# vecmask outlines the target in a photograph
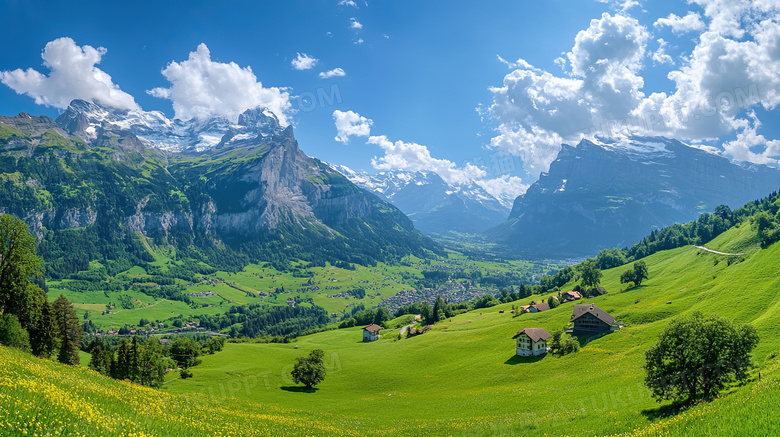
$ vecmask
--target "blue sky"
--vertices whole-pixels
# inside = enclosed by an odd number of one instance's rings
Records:
[[[371,172],[386,169],[434,170],[451,183],[477,182],[496,195],[511,200],[548,168],[562,142],[575,143],[583,136],[630,133],[673,136],[737,160],[776,165],[780,156],[777,106],[780,102],[780,7],[772,1],[727,2],[723,0],[655,1],[651,2],[582,0],[462,2],[440,1],[325,1],[137,2],[48,2],[4,1],[0,11],[5,18],[0,37],[5,42],[0,61],[0,114],[28,113],[56,117],[70,97],[102,100],[104,104],[164,112],[171,119],[223,114],[231,117],[257,101],[274,107],[281,118],[294,125],[301,148],[313,157]],[[43,65],[42,52],[48,43],[49,61],[58,71]],[[299,53],[303,62],[293,67]]]

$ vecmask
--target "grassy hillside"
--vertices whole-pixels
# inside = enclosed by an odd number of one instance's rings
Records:
[[[689,246],[657,253],[645,259],[651,276],[641,287],[626,290],[617,280],[626,266],[604,272],[602,283],[610,293],[591,300],[626,324],[623,330],[588,342],[583,338],[580,352],[563,357],[515,358],[513,334],[524,327],[542,327],[551,332],[567,324],[573,304],[565,304],[548,312],[511,317],[511,303],[467,313],[437,324],[431,332],[410,339],[396,340],[397,330],[384,330],[381,341],[362,344],[360,328],[330,331],[299,338],[294,344],[227,344],[223,352],[205,357],[191,379],[170,381],[161,392],[110,381],[85,370],[67,368],[6,349],[0,349],[4,365],[0,369],[0,427],[28,424],[44,404],[40,429],[55,435],[65,426],[72,433],[180,435],[302,434],[311,435],[564,435],[579,436],[626,435],[654,436],[671,435],[779,435],[780,359],[773,357],[780,349],[776,332],[780,324],[780,244],[756,249],[755,230],[744,224],[718,237],[707,246],[725,252],[745,252],[743,257],[716,255]],[[730,388],[720,399],[671,416],[666,405],[655,402],[643,384],[644,355],[671,318],[696,310],[719,314],[741,323],[753,323],[762,338],[753,358],[757,366],[745,386]],[[315,348],[324,348],[329,375],[317,389],[308,392],[294,385],[288,376],[295,358]],[[65,396],[70,390],[76,393],[74,401]]]
[[[776,315],[780,309],[780,262],[780,244],[756,250],[753,240],[755,232],[746,225],[728,232],[712,242],[712,249],[747,250],[744,261],[728,263],[729,257],[707,253],[689,246],[656,254],[646,259],[651,277],[639,288],[627,290],[618,281],[624,267],[606,271],[602,282],[611,293],[591,300],[627,324],[622,331],[588,342],[579,353],[560,358],[550,356],[532,359],[515,359],[512,335],[521,328],[542,326],[550,332],[567,324],[571,314],[571,303],[548,312],[511,317],[509,304],[465,314],[441,323],[424,336],[394,342],[397,331],[384,331],[383,341],[363,345],[359,328],[323,333],[302,338],[294,345],[228,345],[224,353],[205,358],[192,380],[171,382],[166,389],[173,393],[203,392],[219,395],[219,389],[251,376],[263,379],[266,388],[228,393],[236,398],[275,406],[292,405],[311,411],[314,418],[340,417],[361,422],[361,432],[453,434],[507,434],[600,435],[619,434],[631,430],[652,432],[653,418],[663,412],[643,385],[644,354],[672,317],[696,310],[723,315],[740,323],[753,323],[762,338],[754,356],[765,377],[776,370],[765,357],[780,348],[776,334],[780,320]],[[315,348],[324,348],[333,371],[314,394],[292,389],[288,374],[293,359]],[[706,412],[717,408],[718,402],[692,410],[709,421],[718,419]],[[750,421],[734,419],[721,434],[730,435]],[[764,392],[752,382],[738,391],[742,397],[749,390]]]

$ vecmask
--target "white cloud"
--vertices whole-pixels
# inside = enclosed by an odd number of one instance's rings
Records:
[[[355,29],[361,29],[364,27],[363,26],[357,19],[353,17],[354,18],[350,18],[350,28]]]
[[[659,64],[674,64],[674,62],[670,55],[666,53],[666,49],[668,44],[663,38],[659,38],[657,41],[659,45],[658,49],[653,53],[652,57],[653,61]]]
[[[415,143],[408,143],[401,141],[391,142],[385,135],[380,136],[370,136],[367,142],[381,147],[385,153],[382,157],[374,157],[371,162],[373,167],[380,170],[433,171],[439,175],[446,182],[452,184],[462,184],[471,182],[485,177],[487,173],[482,169],[469,163],[459,169],[452,161],[432,157],[429,150],[426,146]]]
[[[327,71],[321,72],[319,73],[319,77],[323,79],[326,79],[334,77],[342,77],[346,75],[345,71],[341,68],[334,68],[334,69]]]
[[[750,120],[737,120],[739,132],[735,140],[723,144],[725,152],[738,161],[743,161],[760,164],[780,165],[780,140],[767,140],[764,136],[756,133],[761,124],[754,111],[749,114]],[[762,149],[762,153],[754,153],[755,149]]]
[[[523,182],[521,178],[516,176],[504,175],[500,177],[492,179],[484,179],[475,181],[475,183],[501,202],[504,206],[511,208],[517,196],[524,194],[530,186]]]
[[[668,16],[664,18],[660,18],[654,23],[654,27],[669,27],[675,33],[683,33],[695,31],[700,31],[705,28],[705,24],[701,19],[700,14],[689,11],[684,17],[680,17],[677,15],[672,13]]]
[[[181,62],[172,62],[161,72],[172,85],[168,88],[155,88],[147,92],[151,95],[171,100],[174,108],[176,118],[184,120],[195,118],[202,119],[214,116],[223,116],[234,121],[240,113],[249,108],[260,106],[266,107],[276,115],[282,125],[288,124],[287,113],[291,109],[290,96],[285,88],[264,87],[249,67],[242,68],[234,62],[226,63],[212,61],[208,47],[201,43],[194,52],[190,52],[188,59]]]
[[[597,126],[607,120],[624,117],[642,101],[645,95],[641,92],[644,82],[639,73],[645,53],[648,36],[647,30],[631,17],[604,13],[601,18],[592,20],[589,27],[577,34],[573,48],[566,56],[570,68],[569,77],[560,77],[534,67],[523,59],[507,64],[516,69],[504,77],[503,86],[491,88],[494,97],[489,113],[499,122],[498,135],[491,139],[491,147],[522,157],[525,172],[534,177],[547,170],[557,155],[562,141],[575,141],[582,131]]]
[[[370,133],[370,127],[373,121],[353,111],[348,111],[344,112],[339,110],[334,110],[333,115],[337,132],[336,140],[341,142],[347,144],[350,136],[367,137]]]
[[[348,6],[357,7],[357,4],[352,0],[340,0],[338,3],[338,5],[343,6]]]
[[[311,69],[318,63],[318,59],[310,56],[305,53],[297,53],[296,58],[291,61],[292,67],[297,70],[306,70]]]
[[[360,38],[356,40],[355,39],[354,44],[358,44],[358,45],[363,43],[365,41],[361,38]]]
[[[717,137],[735,130],[740,124],[737,118],[741,110],[759,104],[769,111],[780,105],[780,22],[769,20],[745,26],[751,30],[746,33],[753,39],[737,40],[725,37],[721,33],[709,30],[701,34],[698,42],[691,55],[679,69],[669,73],[668,78],[675,82],[675,90],[672,94],[655,93],[646,98],[636,110],[635,114],[648,114],[664,122],[658,125],[659,132],[669,135],[694,140]],[[716,20],[720,26],[724,26],[724,20]]]
[[[11,88],[19,94],[25,94],[35,99],[37,104],[66,109],[73,99],[81,99],[89,101],[96,101],[104,105],[120,109],[139,109],[132,96],[122,91],[112,80],[111,76],[96,67],[108,50],[102,47],[95,48],[88,45],[78,46],[72,38],[63,37],[47,43],[42,53],[43,65],[50,70],[48,76],[33,69],[6,71],[0,72],[0,81]]]

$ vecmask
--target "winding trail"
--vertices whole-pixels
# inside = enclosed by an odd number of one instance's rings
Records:
[[[743,253],[727,253],[721,252],[706,248],[707,247],[694,245],[693,247],[699,249],[704,250],[708,252],[721,255],[732,256],[740,256],[745,254]]]

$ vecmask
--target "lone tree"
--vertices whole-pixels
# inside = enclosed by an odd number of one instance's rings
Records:
[[[588,288],[595,287],[599,285],[602,276],[602,272],[598,268],[594,259],[589,259],[582,263],[580,268],[581,272],[581,282],[583,287]]]
[[[670,399],[677,402],[693,403],[701,399],[708,400],[714,399],[725,385],[733,380],[742,381],[747,378],[747,372],[751,364],[750,353],[760,340],[754,328],[748,324],[736,326],[729,320],[716,315],[705,316],[695,311],[691,316],[682,316],[671,321],[654,346],[646,352],[646,372],[645,385],[652,390],[652,396],[659,401]]]
[[[296,362],[291,373],[294,383],[303,383],[306,387],[310,389],[324,380],[326,373],[323,360],[324,355],[324,351],[320,349],[315,349],[310,353],[308,357],[302,357],[296,358]]]
[[[627,270],[621,275],[620,280],[621,283],[633,283],[636,288],[641,284],[643,280],[648,278],[648,270],[646,265],[643,261],[639,261],[633,264],[633,270]]]

